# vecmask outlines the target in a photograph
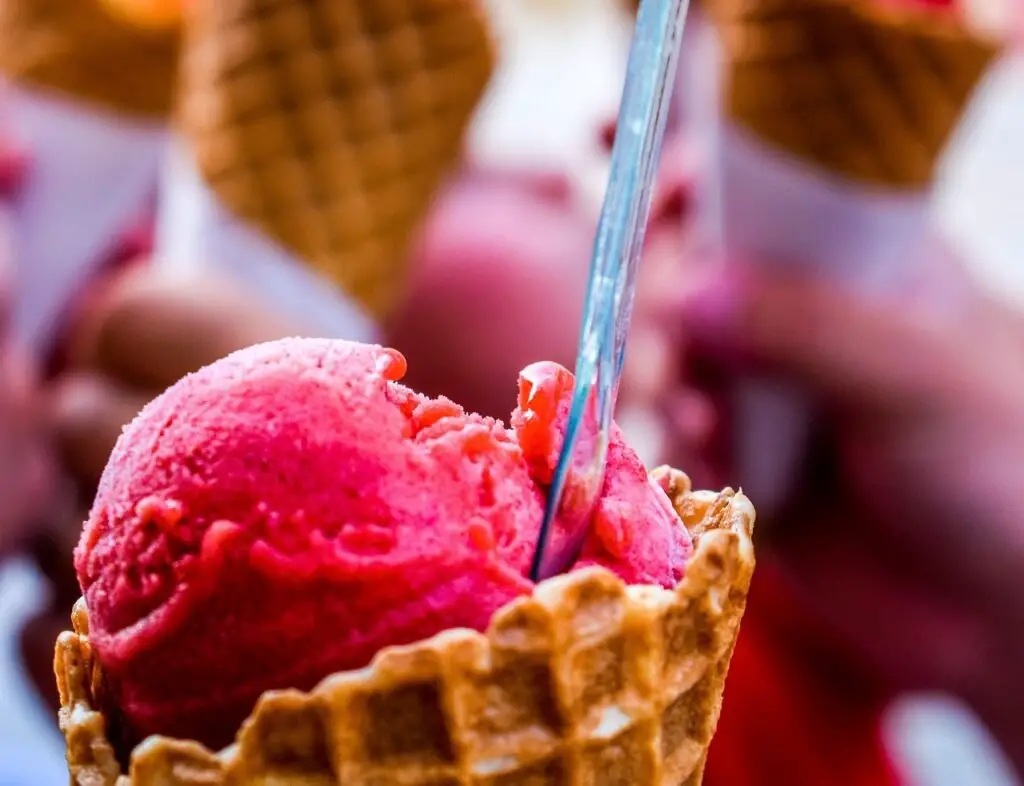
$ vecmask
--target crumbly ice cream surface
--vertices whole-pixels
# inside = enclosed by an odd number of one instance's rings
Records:
[[[228,743],[262,691],[278,688],[309,689],[329,673],[365,666],[380,648],[417,641],[452,627],[485,628],[495,610],[533,587],[526,577],[572,391],[572,374],[552,363],[533,364],[522,373],[512,427],[464,411],[450,400],[426,398],[399,384],[406,362],[395,350],[335,340],[289,339],[242,350],[185,378],[147,406],[126,429],[113,451],[74,560],[90,613],[91,635],[112,699],[134,740],[156,732],[200,741],[214,747]],[[615,430],[604,488],[578,566],[601,564],[630,582],[673,586],[680,578],[693,546],[662,491],[650,483],[641,461]]]

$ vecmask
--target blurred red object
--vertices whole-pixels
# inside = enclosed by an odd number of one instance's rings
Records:
[[[891,697],[885,689],[849,659],[842,646],[830,640],[802,610],[802,603],[789,593],[785,581],[762,558],[757,571],[727,681],[722,715],[710,753],[704,780],[705,786],[889,786],[903,783],[885,750],[881,736],[881,715]]]
[[[28,155],[16,148],[10,148],[0,153],[0,193],[8,195],[16,191],[24,180],[28,166]]]

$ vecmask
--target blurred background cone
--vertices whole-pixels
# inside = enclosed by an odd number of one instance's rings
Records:
[[[385,315],[399,293],[409,243],[444,178],[460,156],[463,138],[495,63],[486,17],[475,0],[203,0],[187,8],[178,127],[202,179],[230,212],[337,285],[373,317]]]
[[[690,97],[705,168],[697,198],[699,231],[713,254],[729,259],[753,260],[767,270],[790,268],[869,296],[885,298],[919,290],[918,282],[929,277],[919,263],[933,232],[929,203],[948,143],[973,105],[974,94],[1001,50],[1001,41],[969,26],[959,7],[905,0],[709,0],[704,8],[711,23],[703,40],[704,58],[691,67],[683,98]],[[814,427],[814,403],[804,391],[768,376],[737,380],[731,393],[732,450],[739,480],[768,516],[778,514],[801,480],[798,471]],[[776,447],[769,459],[760,448],[765,443]]]
[[[859,182],[901,189],[919,188],[931,183],[941,155],[977,85],[1001,49],[999,40],[968,27],[955,8],[896,6],[860,0],[715,0],[710,5],[720,32],[724,70],[724,112],[727,119],[775,149],[831,173]]]
[[[71,3],[52,0],[5,0],[0,5],[0,67],[14,82],[23,82],[69,97],[92,102],[106,109],[135,116],[163,118],[170,112],[176,76],[179,35],[176,28],[146,29],[130,24],[110,13],[106,0],[75,0]]]

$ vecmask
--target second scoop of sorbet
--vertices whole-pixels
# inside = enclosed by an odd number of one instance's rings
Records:
[[[496,609],[532,589],[527,574],[572,387],[572,375],[554,363],[535,364],[523,372],[512,430],[495,420],[468,414],[449,400],[428,398],[399,385],[406,361],[397,351],[343,341],[291,339],[245,349],[185,378],[147,406],[123,433],[109,460],[74,560],[90,614],[92,640],[114,700],[135,740],[154,733],[194,739],[216,748],[228,743],[262,691],[291,687],[308,690],[329,673],[365,666],[382,647],[415,642],[454,626],[484,630]],[[643,464],[615,431],[605,484],[579,564],[601,564],[633,583],[676,584],[692,545],[663,493],[649,482]]]

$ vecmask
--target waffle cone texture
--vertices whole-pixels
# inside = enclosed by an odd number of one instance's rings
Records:
[[[547,784],[602,786],[697,786],[701,780],[706,754],[718,719],[726,673],[739,628],[754,567],[752,506],[741,493],[693,492],[685,474],[663,468],[653,473],[694,538],[696,549],[682,582],[673,591],[647,586],[629,587],[603,568],[586,569],[540,583],[531,596],[517,599],[497,612],[485,634],[455,628],[416,644],[382,650],[366,669],[330,675],[311,692],[265,692],[231,746],[216,754],[195,742],[151,736],[133,750],[125,773],[109,737],[109,715],[104,713],[103,675],[90,650],[85,602],[75,605],[74,632],[63,633],[57,642],[55,666],[61,699],[60,719],[73,786],[213,786],[219,784],[270,784],[368,786],[539,786]]]
[[[460,157],[463,137],[493,70],[495,54],[484,10],[475,0],[201,0],[186,8],[179,126],[194,152],[201,175],[228,209],[339,285],[376,317],[386,315],[399,294],[410,242],[447,172]]]
[[[101,0],[3,0],[0,4],[0,69],[12,80],[93,104],[102,109],[145,119],[162,119],[170,116],[176,84],[180,37],[176,29],[145,30],[111,15]]]
[[[824,170],[857,182],[913,190],[930,184],[941,155],[979,81],[1000,50],[1000,42],[968,27],[952,11],[889,7],[880,0],[712,0],[708,5],[721,34],[724,62],[724,111],[731,121],[773,147]]]

